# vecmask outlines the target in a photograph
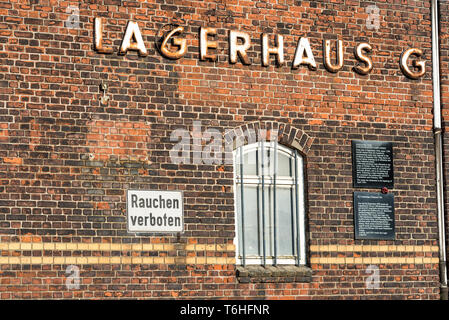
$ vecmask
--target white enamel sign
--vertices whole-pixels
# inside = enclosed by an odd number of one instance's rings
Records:
[[[136,190],[127,190],[127,226],[129,232],[159,232],[164,233],[183,232],[183,195],[181,191],[158,191]]]

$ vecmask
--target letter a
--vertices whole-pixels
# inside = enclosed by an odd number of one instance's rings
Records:
[[[307,38],[300,38],[300,40],[297,47],[293,64],[293,68],[295,69],[299,67],[301,65],[308,65],[309,69],[314,70],[318,69],[312,52],[312,51],[310,47],[310,44]],[[305,52],[307,57],[305,59],[304,55],[304,51]]]
[[[147,50],[144,43],[138,24],[135,22],[129,21],[126,29],[125,33],[119,52],[120,54],[125,55],[128,50],[133,50],[138,51],[141,56],[147,56],[148,54]],[[130,43],[133,37],[135,42]]]

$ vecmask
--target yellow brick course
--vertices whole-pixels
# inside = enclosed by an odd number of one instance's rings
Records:
[[[438,252],[438,246],[415,246],[393,245],[338,245],[313,245],[309,247],[311,252]]]
[[[146,244],[98,243],[53,243],[31,242],[12,242],[8,243],[2,242],[0,246],[0,250],[10,252],[8,256],[0,257],[0,264],[130,264],[172,264],[176,263],[197,264],[235,264],[235,258],[215,256],[215,253],[235,252],[235,244],[176,244],[168,243]],[[360,253],[367,252],[404,252],[413,256],[403,257],[314,257],[309,260],[313,264],[380,264],[384,263],[407,264],[415,264],[438,263],[438,257],[423,257],[423,254],[431,254],[438,251],[438,246],[370,245],[311,245],[310,250],[313,254],[322,252],[335,253],[356,252]],[[128,256],[101,256],[97,253],[93,256],[82,257],[66,256],[68,257],[56,256],[30,257],[26,256],[12,256],[13,251],[29,251],[31,250],[50,251],[86,251],[99,252],[126,251]],[[184,250],[188,252],[187,257],[160,256],[152,257],[141,256],[142,253],[152,251],[175,251]],[[202,252],[201,256],[196,256],[196,252]],[[412,255],[417,252],[419,256]]]
[[[309,247],[312,253],[320,253],[324,252],[331,253],[350,253],[355,252],[362,254],[365,252],[403,252],[413,256],[406,257],[348,257],[344,258],[338,257],[314,257],[309,260],[313,264],[395,264],[415,264],[438,263],[439,259],[436,257],[422,257],[423,253],[431,254],[438,251],[438,246],[432,246],[392,245],[314,245]],[[414,256],[414,253],[418,254],[420,256]]]
[[[352,263],[357,264],[435,264],[439,263],[439,258],[435,257],[431,258],[413,257],[375,257],[377,258],[369,257],[347,258],[341,258],[314,257],[310,259],[312,264],[348,264]]]

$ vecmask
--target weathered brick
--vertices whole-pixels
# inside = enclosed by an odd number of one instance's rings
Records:
[[[369,2],[380,8],[381,28],[375,32],[367,27],[366,4],[346,1],[248,1],[152,2],[113,0],[80,2],[80,29],[65,29],[67,3],[31,0],[26,4],[1,2],[0,105],[0,244],[11,243],[11,251],[1,247],[0,299],[63,298],[266,298],[439,299],[437,238],[432,102],[430,4],[418,1],[404,3]],[[175,129],[186,129],[192,134],[193,120],[201,120],[202,132],[211,128],[241,136],[244,131],[279,128],[279,142],[299,150],[305,159],[307,246],[322,249],[306,253],[310,269],[257,267],[250,272],[235,265],[235,249],[211,249],[234,243],[236,217],[234,205],[233,165],[229,164],[174,164],[169,153],[176,142],[169,140]],[[394,141],[395,165],[396,241],[354,240],[351,141],[355,139]],[[184,190],[185,233],[179,235],[155,234],[136,235],[127,233],[126,189]],[[449,83],[449,2],[440,1],[441,80],[444,135],[445,181],[449,181],[447,138]],[[188,49],[184,58],[172,61],[161,56],[154,46],[159,29],[170,22],[185,27],[182,36],[188,39]],[[423,48],[428,72],[418,80],[407,79],[397,65],[401,53],[410,47]],[[131,50],[124,57],[117,53],[129,19],[137,20],[149,53],[145,58]],[[229,63],[229,29],[248,32],[252,45],[248,50],[251,66]],[[336,73],[328,73],[322,63],[322,40],[343,39],[345,48],[344,68]],[[261,32],[269,33],[272,46],[275,34],[284,36],[286,65],[280,68],[271,54],[268,67],[261,67],[261,37]],[[200,26],[216,27],[218,48],[208,50],[218,56],[217,62],[199,60],[198,35]],[[310,71],[306,66],[291,68],[297,42],[300,36],[307,36],[319,68]],[[362,76],[351,71],[357,62],[351,52],[361,41],[372,45],[373,72]],[[97,15],[104,18],[104,45],[115,51],[108,55],[93,51],[94,36],[92,23]],[[82,282],[80,290],[70,291],[64,285],[67,263],[80,266]],[[370,263],[380,266],[382,288],[374,290],[366,289],[366,269]],[[100,104],[100,83],[107,83],[108,103]],[[340,247],[360,245],[361,250],[345,251]],[[132,245],[155,245],[150,249],[133,249]],[[36,243],[23,238],[27,233],[38,237]],[[18,240],[32,246],[22,251]],[[187,244],[201,246],[194,250],[184,248]],[[404,246],[404,250],[392,251],[391,246]],[[51,26],[57,26],[61,32],[56,34]],[[405,250],[406,245],[420,250]],[[190,152],[190,161],[198,153]]]

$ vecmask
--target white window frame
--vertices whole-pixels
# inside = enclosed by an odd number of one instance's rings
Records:
[[[234,168],[234,187],[235,219],[235,235],[234,242],[236,250],[236,263],[239,265],[269,265],[306,265],[306,259],[305,223],[304,178],[304,167],[303,156],[296,150],[279,144],[275,141],[269,142],[263,141],[239,147],[233,151]],[[241,232],[239,223],[241,210],[238,206],[237,197],[239,197],[240,187],[242,180],[240,176],[240,157],[247,153],[264,149],[263,155],[266,155],[265,150],[270,149],[272,155],[276,149],[277,154],[282,153],[294,161],[294,168],[295,172],[292,177],[280,177],[273,175],[263,175],[263,182],[265,185],[276,186],[276,188],[289,187],[294,188],[297,206],[297,210],[293,216],[293,224],[297,226],[293,228],[294,246],[294,256],[281,256],[273,257],[253,256],[247,256],[243,259],[240,250],[240,241],[239,237]],[[243,180],[243,185],[262,185],[262,174],[258,175],[244,175]],[[258,157],[257,161],[258,165],[257,171],[259,174],[262,168],[261,163],[262,152],[257,152]],[[269,219],[273,219],[272,214]]]

